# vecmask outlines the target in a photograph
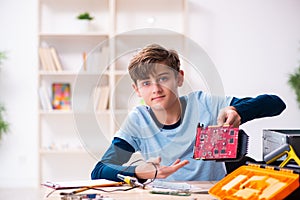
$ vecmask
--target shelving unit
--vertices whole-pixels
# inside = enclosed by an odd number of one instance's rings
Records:
[[[39,175],[40,183],[50,180],[57,181],[89,179],[91,170],[109,145],[114,133],[118,129],[125,118],[129,110],[140,102],[133,92],[127,70],[128,61],[136,51],[127,51],[128,48],[133,48],[146,38],[150,39],[154,36],[149,34],[148,29],[143,32],[131,32],[134,34],[126,34],[125,32],[143,28],[155,28],[168,29],[182,34],[182,37],[176,38],[178,45],[184,45],[185,24],[187,12],[187,0],[174,0],[171,5],[167,0],[66,0],[59,1],[52,0],[39,0],[39,31],[38,38],[40,47],[45,45],[56,49],[63,70],[45,70],[40,63],[39,68],[39,86],[45,89],[49,101],[51,101],[51,83],[70,83],[72,93],[71,110],[58,110],[48,109],[39,104],[39,124]],[[109,104],[107,110],[95,110],[95,90],[96,86],[109,86]],[[95,19],[89,24],[85,24],[76,19],[77,14],[88,11]],[[173,36],[157,33],[154,38],[158,41],[162,41]],[[87,60],[83,59],[83,52],[87,52]]]

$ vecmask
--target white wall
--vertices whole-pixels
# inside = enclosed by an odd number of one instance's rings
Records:
[[[226,94],[239,97],[248,96],[255,96],[262,93],[269,93],[278,94],[287,103],[287,108],[281,116],[268,119],[255,120],[242,126],[250,136],[250,155],[256,158],[261,158],[261,136],[263,128],[300,128],[300,110],[297,106],[294,93],[287,84],[288,75],[299,65],[300,53],[300,1],[296,0],[267,0],[263,1],[257,0],[248,1],[234,0],[190,0],[189,29],[189,36],[205,49],[214,62],[221,75]],[[1,29],[0,50],[7,50],[9,58],[2,67],[0,74],[0,101],[5,103],[11,127],[10,133],[4,136],[0,144],[0,187],[27,186],[34,186],[38,185],[37,120],[37,99],[36,95],[37,77],[37,0],[18,1],[14,0],[4,1],[0,2],[0,25]]]
[[[300,1],[296,0],[267,0],[263,1],[257,0],[248,1],[234,0],[220,1],[222,0],[190,0],[191,13],[189,17],[190,21],[189,31],[192,38],[205,49],[214,62],[222,78],[226,95],[233,95],[238,97],[253,96],[264,93],[270,93],[279,95],[287,104],[287,108],[279,117],[268,118],[251,121],[241,127],[250,135],[249,155],[257,159],[261,159],[262,154],[261,152],[262,130],[269,128],[273,129],[278,128],[286,129],[293,128],[300,128],[300,110],[296,102],[296,96],[287,83],[288,78],[288,74],[293,72],[299,66],[300,60],[300,16]]]
[[[37,98],[36,94],[37,82],[37,57],[36,53],[37,43],[37,0],[20,1],[14,0],[9,1],[7,0],[0,3],[0,25],[1,29],[0,36],[0,51],[7,51],[8,55],[8,59],[4,63],[0,72],[0,102],[5,104],[7,112],[7,118],[10,124],[10,132],[4,136],[0,142],[0,187],[21,186],[32,186],[37,185],[37,154]]]

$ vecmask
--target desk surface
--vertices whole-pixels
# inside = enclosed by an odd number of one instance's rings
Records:
[[[181,200],[185,199],[190,200],[210,200],[215,199],[211,195],[207,194],[191,194],[191,196],[180,196],[157,194],[151,194],[149,190],[145,189],[145,190],[139,188],[135,188],[135,189],[127,191],[121,191],[109,193],[99,191],[91,190],[84,192],[87,193],[95,193],[103,195],[104,197],[108,197],[112,200],[141,200],[139,199],[148,200],[154,200],[159,199],[170,200],[168,199],[177,200]],[[46,195],[53,191],[52,189],[44,187],[39,188],[0,188],[0,199],[19,200],[19,199],[26,200],[61,200],[61,195],[59,194],[64,191],[61,190],[54,191],[47,199]],[[201,189],[202,190],[206,191],[213,186],[215,182],[186,182]],[[117,188],[108,187],[102,189],[108,190],[112,190]],[[119,188],[128,188],[128,186],[116,187]],[[63,190],[66,192],[71,192],[74,190]]]
[[[206,194],[192,194],[189,196],[178,196],[174,195],[156,194],[151,194],[149,189],[146,189],[137,188],[127,191],[117,191],[108,193],[99,191],[91,190],[84,192],[89,194],[94,193],[101,194],[101,195],[110,199],[116,200],[120,199],[125,200],[141,200],[139,199],[147,200],[151,200],[162,199],[166,200],[170,199],[174,200],[178,199],[178,200],[182,199],[195,200],[209,200],[216,199],[211,196],[212,195]],[[51,189],[44,189],[45,194],[44,199],[47,200],[60,200],[61,198],[60,192],[71,192],[74,190],[66,190],[62,191],[60,190],[53,192],[47,199],[46,196],[50,191],[51,193]],[[199,188],[204,191],[208,191],[209,188],[213,186],[214,182],[186,182],[188,183]],[[117,188],[115,187],[106,187],[102,189],[109,190],[115,189]],[[128,188],[128,186],[124,185],[126,186],[117,187],[118,188]]]

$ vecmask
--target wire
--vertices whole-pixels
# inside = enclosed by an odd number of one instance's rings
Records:
[[[148,161],[145,163],[149,163],[153,165],[155,169],[155,173],[153,178],[149,180],[151,181],[143,183],[142,182],[143,188],[147,185],[151,183],[156,179],[158,171],[157,165],[153,162],[149,161]],[[131,166],[136,163],[141,161],[144,162],[145,162],[143,159],[140,159],[136,160],[130,163],[126,168],[122,170],[124,172]]]
[[[128,188],[122,189],[120,189],[120,188],[112,190],[106,190],[101,188],[91,187],[82,187],[86,189],[83,191],[91,189],[94,190],[110,193],[110,192],[123,191],[128,191],[139,187],[138,185],[134,185]],[[142,183],[143,187],[143,188],[147,185],[151,183],[156,179],[158,171],[157,165],[153,162],[147,162],[145,163],[149,163],[153,165],[155,169],[155,174],[153,178],[148,182],[144,183]],[[138,162],[143,161],[144,161],[143,159],[139,159],[132,162],[123,170],[121,171],[125,172],[129,167]],[[74,195],[74,191],[73,191],[69,193],[61,192],[60,195]],[[47,197],[55,191],[55,190],[48,194]]]
[[[83,188],[94,190],[105,192],[110,193],[110,192],[123,191],[128,191],[133,189],[139,186],[132,186],[132,187],[124,189],[119,189],[109,190],[105,190],[100,188],[92,187],[85,187]],[[72,192],[68,193],[62,192],[61,191],[60,195],[73,195],[76,193]]]
[[[151,183],[156,179],[158,171],[157,165],[153,162],[148,162],[146,163],[151,163],[155,168],[155,173],[154,178],[150,180],[150,182],[144,184],[144,186],[150,184]]]

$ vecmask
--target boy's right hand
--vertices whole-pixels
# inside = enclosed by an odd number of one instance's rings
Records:
[[[161,161],[161,157],[156,157],[158,158],[151,159],[144,164],[137,166],[135,170],[136,177],[140,179],[150,179],[157,178],[161,179],[166,178],[184,166],[190,162],[188,160],[184,160],[182,161],[179,159],[176,160],[172,165],[168,166],[166,166],[160,165]],[[155,178],[155,175],[157,169],[157,174]]]
[[[227,124],[236,128],[238,128],[241,123],[241,118],[237,111],[235,107],[231,106],[229,106],[224,108],[219,112],[217,120],[218,126],[224,126],[222,125]]]

